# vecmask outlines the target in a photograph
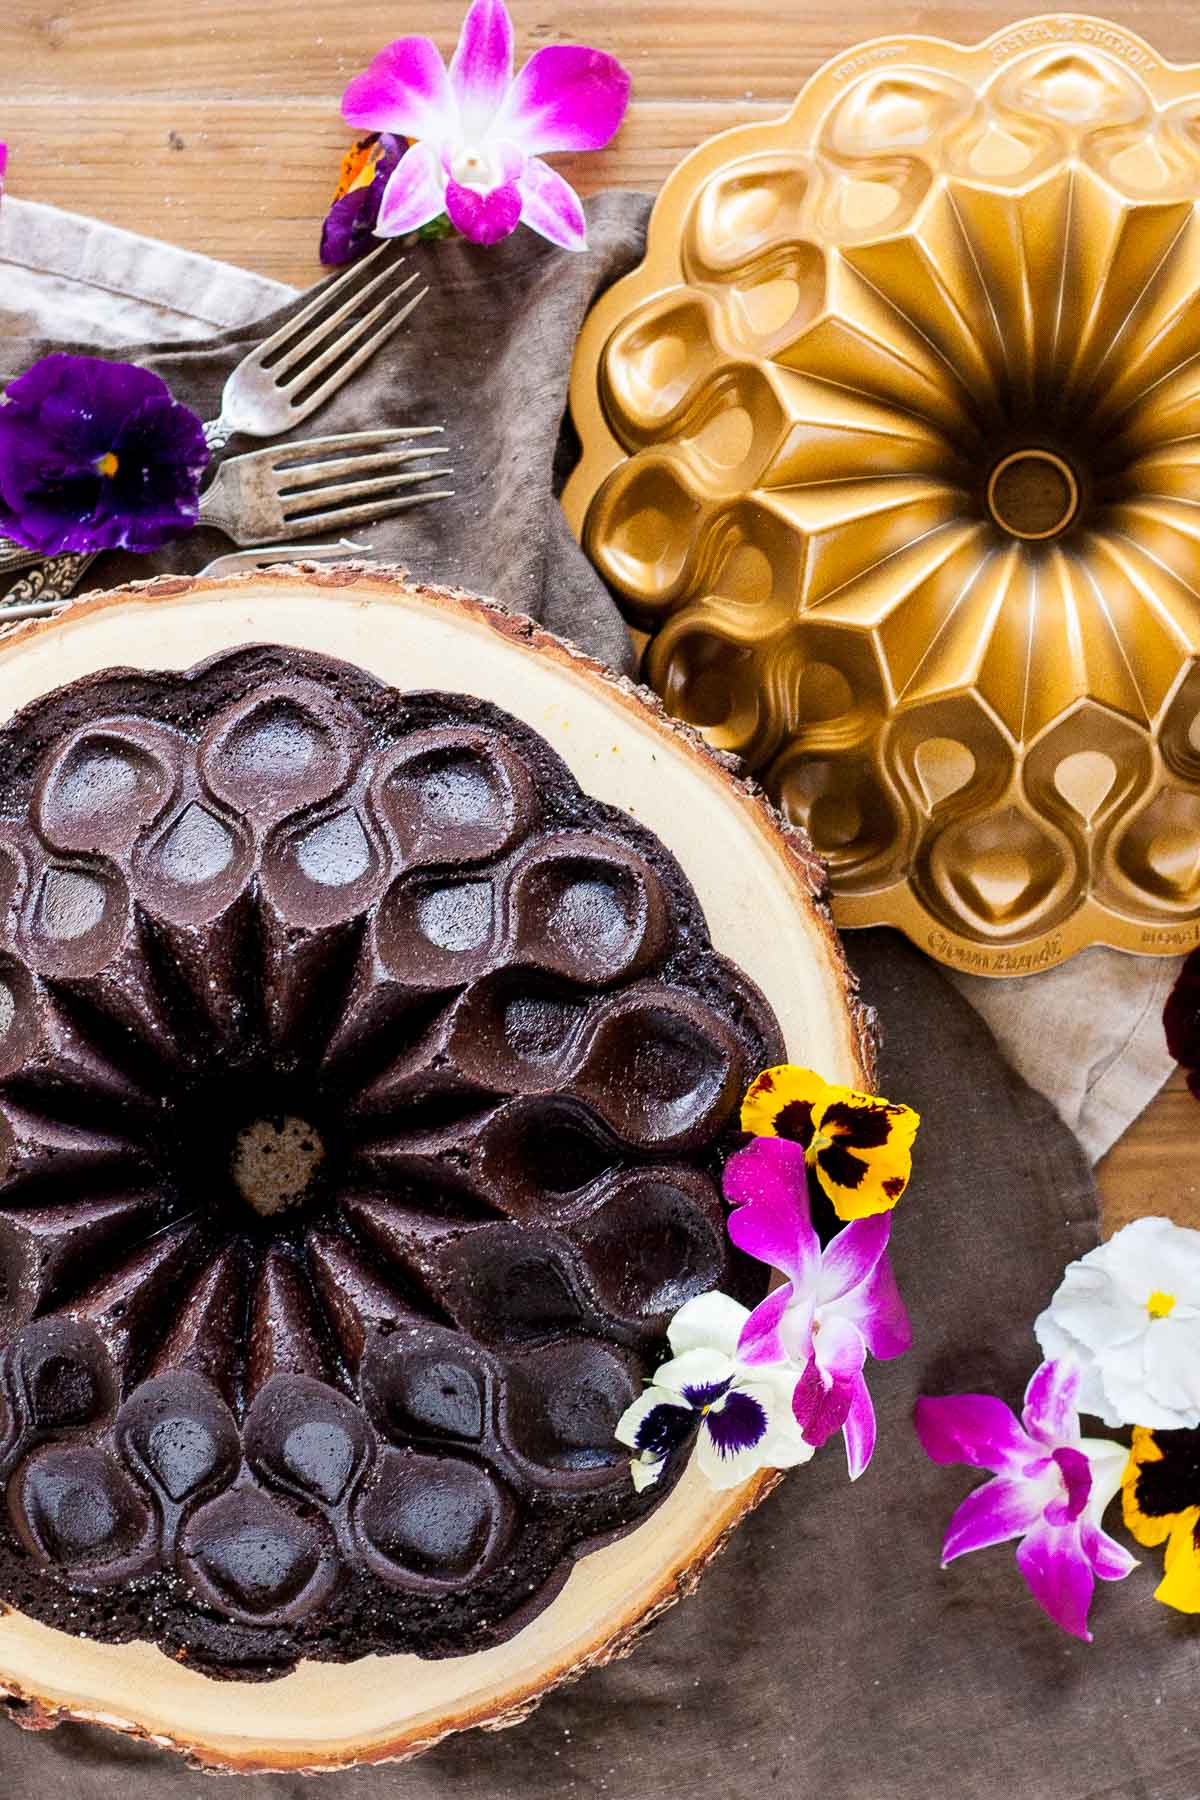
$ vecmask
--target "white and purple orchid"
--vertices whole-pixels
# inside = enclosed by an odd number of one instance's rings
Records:
[[[1033,1597],[1052,1620],[1074,1636],[1091,1642],[1087,1621],[1096,1576],[1109,1581],[1125,1578],[1137,1564],[1133,1557],[1101,1529],[1102,1515],[1120,1487],[1128,1453],[1122,1444],[1081,1437],[1077,1405],[1081,1372],[1072,1364],[1048,1360],[1039,1367],[1027,1387],[1020,1420],[1000,1399],[980,1394],[918,1399],[913,1417],[925,1453],[937,1464],[960,1463],[993,1471],[993,1478],[972,1492],[952,1516],[943,1542],[942,1567],[961,1555],[1017,1538],[1017,1564]]]
[[[616,1426],[616,1439],[634,1451],[630,1466],[634,1485],[639,1491],[659,1481],[669,1459],[695,1436],[699,1470],[716,1489],[736,1486],[760,1469],[793,1467],[809,1460],[814,1452],[793,1418],[790,1401],[796,1372],[778,1368],[748,1368],[739,1361],[737,1345],[751,1314],[725,1293],[712,1292],[692,1298],[675,1315],[667,1332],[673,1358],[659,1367],[645,1391],[627,1408]]]
[[[728,1222],[729,1237],[744,1252],[780,1272],[785,1278],[748,1317],[737,1346],[738,1357],[751,1368],[783,1364],[791,1369],[793,1415],[806,1441],[817,1448],[838,1429],[842,1430],[851,1479],[857,1479],[869,1464],[876,1437],[875,1414],[863,1371],[868,1353],[881,1361],[901,1355],[911,1346],[911,1330],[887,1253],[892,1215],[883,1213],[852,1221],[823,1248],[811,1218],[804,1147],[784,1138],[759,1137],[730,1160],[725,1172],[725,1196],[736,1208]]]
[[[379,236],[399,236],[418,229],[444,213],[464,236],[486,246],[507,237],[522,222],[555,244],[576,252],[587,247],[583,208],[573,188],[542,159],[546,153],[602,149],[616,133],[627,107],[631,79],[615,57],[583,46],[553,45],[537,50],[514,80],[514,33],[505,0],[473,0],[449,69],[431,39],[415,35],[389,44],[349,86],[343,98],[343,115],[353,127],[412,140],[383,193],[376,229]]]

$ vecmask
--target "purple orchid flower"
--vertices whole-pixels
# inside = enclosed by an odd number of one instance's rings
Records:
[[[449,69],[430,38],[410,37],[392,43],[346,88],[342,114],[354,128],[391,133],[413,141],[386,185],[377,223],[378,236],[399,236],[418,229],[444,212],[463,235],[481,245],[495,244],[522,222],[557,245],[574,251],[587,248],[582,203],[568,183],[541,159],[545,153],[599,149],[610,141],[625,115],[631,78],[614,57],[582,46],[556,45],[537,50],[514,81],[514,30],[504,0],[473,0]]]
[[[8,386],[0,413],[0,530],[46,557],[121,547],[137,552],[151,552],[194,527],[197,519],[200,479],[210,457],[200,419],[174,400],[161,377],[130,364],[58,353],[43,358]]]
[[[1133,1557],[1101,1529],[1102,1514],[1119,1489],[1128,1453],[1120,1443],[1081,1437],[1077,1407],[1080,1371],[1070,1363],[1051,1361],[1042,1363],[1027,1386],[1021,1420],[999,1399],[979,1393],[917,1400],[914,1424],[926,1454],[937,1464],[961,1463],[994,1471],[994,1478],[972,1492],[953,1514],[943,1542],[942,1567],[962,1554],[1017,1538],[1017,1565],[1033,1597],[1052,1620],[1072,1635],[1091,1643],[1087,1620],[1096,1576],[1109,1581],[1125,1578],[1137,1564]]]
[[[884,1361],[904,1353],[911,1346],[911,1330],[887,1254],[892,1215],[877,1214],[851,1222],[823,1248],[811,1218],[804,1147],[787,1139],[760,1137],[730,1159],[725,1172],[725,1195],[736,1208],[728,1222],[729,1237],[744,1252],[778,1270],[786,1279],[751,1313],[738,1346],[739,1359],[751,1366],[789,1361],[800,1370],[791,1401],[794,1415],[806,1441],[818,1447],[839,1428],[843,1434],[851,1480],[859,1478],[871,1459],[876,1437],[875,1413],[863,1373],[867,1354]]]

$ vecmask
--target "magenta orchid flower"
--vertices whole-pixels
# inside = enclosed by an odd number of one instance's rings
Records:
[[[792,1402],[794,1416],[807,1442],[818,1447],[837,1430],[842,1430],[851,1480],[858,1478],[868,1465],[875,1445],[876,1421],[863,1370],[868,1354],[883,1361],[900,1355],[911,1346],[911,1330],[887,1254],[892,1215],[877,1214],[851,1222],[823,1248],[811,1220],[805,1151],[800,1144],[781,1138],[759,1137],[729,1160],[725,1173],[725,1196],[736,1208],[728,1222],[729,1238],[746,1253],[778,1270],[785,1278],[750,1315],[739,1341],[738,1356],[745,1365],[790,1361],[798,1371]]]
[[[992,1479],[970,1493],[951,1518],[943,1544],[942,1567],[963,1554],[1017,1538],[1017,1565],[1033,1597],[1052,1620],[1072,1635],[1091,1643],[1087,1620],[1096,1576],[1108,1581],[1125,1578],[1137,1564],[1134,1558],[1100,1528],[1103,1513],[1119,1489],[1128,1454],[1124,1446],[1105,1440],[1081,1438],[1077,1405],[1081,1371],[1069,1362],[1045,1361],[1027,1386],[1021,1420],[999,1399],[979,1393],[917,1400],[914,1424],[926,1454],[937,1464],[961,1463],[994,1471]]]
[[[614,57],[584,46],[554,45],[535,52],[515,79],[513,27],[504,0],[473,0],[449,69],[431,39],[415,36],[390,43],[346,89],[342,112],[353,128],[390,133],[413,141],[388,182],[379,212],[377,236],[399,236],[418,229],[445,212],[462,235],[485,246],[506,238],[522,222],[554,243],[570,250],[586,249],[585,215],[575,190],[542,159],[546,152],[599,150],[611,140],[625,115],[630,85],[628,74]]]

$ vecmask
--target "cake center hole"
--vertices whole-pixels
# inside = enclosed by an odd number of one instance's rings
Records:
[[[241,1130],[234,1143],[231,1171],[235,1185],[249,1206],[263,1218],[272,1218],[302,1203],[309,1195],[325,1155],[325,1147],[318,1133],[304,1119],[291,1116],[257,1118]]]
[[[1030,540],[1050,539],[1065,530],[1077,515],[1080,497],[1077,478],[1066,460],[1050,451],[1027,448],[1006,456],[993,469],[987,484],[987,507],[998,525],[1015,537]]]

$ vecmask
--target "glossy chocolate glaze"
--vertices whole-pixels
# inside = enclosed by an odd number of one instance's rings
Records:
[[[344,1660],[372,1652],[465,1653],[503,1640],[549,1603],[579,1553],[641,1520],[663,1494],[635,1495],[612,1426],[659,1357],[667,1318],[689,1296],[719,1284],[752,1299],[757,1278],[728,1248],[717,1178],[747,1080],[782,1052],[775,1020],[758,991],[711,947],[698,901],[664,845],[628,816],[588,798],[539,735],[490,706],[459,695],[398,693],[344,663],[272,646],[236,650],[183,675],[108,671],[43,698],[0,731],[0,1291],[0,1598],[49,1624],[109,1640],[148,1639],[209,1673],[247,1679],[284,1673],[300,1656]]]

